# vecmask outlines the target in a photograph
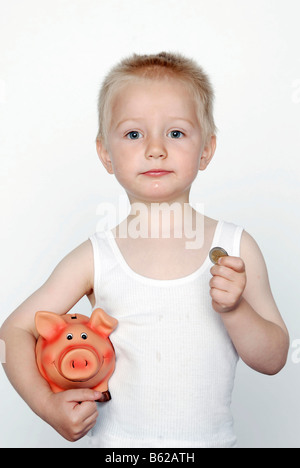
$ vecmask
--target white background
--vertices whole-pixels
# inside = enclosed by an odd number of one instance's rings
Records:
[[[216,92],[215,118],[219,129],[217,153],[209,168],[196,179],[192,194],[192,201],[204,203],[206,215],[243,225],[255,237],[263,252],[267,263],[274,296],[289,329],[292,342],[300,337],[299,282],[299,255],[300,145],[299,132],[300,110],[300,65],[299,0],[42,0],[0,0],[0,169],[1,248],[0,277],[1,290],[0,323],[27,297],[44,282],[60,259],[95,231],[99,220],[98,205],[105,201],[117,206],[122,192],[114,178],[106,173],[97,158],[94,141],[97,131],[96,99],[101,81],[111,66],[129,53],[157,53],[162,50],[181,52],[197,60],[210,75]],[[292,346],[287,365],[276,377],[263,376],[239,363],[232,405],[240,447],[300,447],[299,415],[300,364],[294,363]],[[1,367],[0,374],[0,446],[5,447],[73,447],[86,445],[84,440],[74,444],[66,442],[32,412],[12,388]],[[84,299],[77,307],[85,314],[91,311]]]

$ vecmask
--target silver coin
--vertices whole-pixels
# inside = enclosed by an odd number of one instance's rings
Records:
[[[223,248],[219,247],[215,247],[210,250],[209,255],[210,260],[215,264],[217,264],[220,257],[228,256],[228,254]]]

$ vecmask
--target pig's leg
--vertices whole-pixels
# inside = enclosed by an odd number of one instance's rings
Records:
[[[96,401],[101,402],[105,402],[111,400],[111,395],[109,391],[109,390],[102,392],[102,395],[100,399]]]
[[[111,396],[109,391],[108,388],[108,382],[106,381],[107,382],[103,382],[95,387],[94,386],[94,390],[101,392],[102,392],[102,395],[100,399],[96,401],[103,402],[105,402],[111,400]]]

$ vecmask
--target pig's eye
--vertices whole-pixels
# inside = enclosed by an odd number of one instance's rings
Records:
[[[73,336],[70,332],[69,335],[68,333],[66,337],[67,339],[68,340],[72,340],[73,338]]]
[[[81,336],[82,339],[84,340],[88,339],[86,338],[88,337],[86,333],[82,333]]]

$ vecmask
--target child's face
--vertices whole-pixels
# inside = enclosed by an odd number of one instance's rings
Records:
[[[161,80],[140,80],[125,85],[116,95],[112,105],[111,125],[108,132],[106,149],[98,141],[97,148],[101,160],[109,172],[114,174],[127,193],[131,202],[136,201],[151,202],[174,201],[179,200],[187,202],[191,185],[200,169],[205,169],[214,152],[214,144],[213,140],[203,149],[203,142],[195,103],[190,92],[184,84],[175,79]]]

